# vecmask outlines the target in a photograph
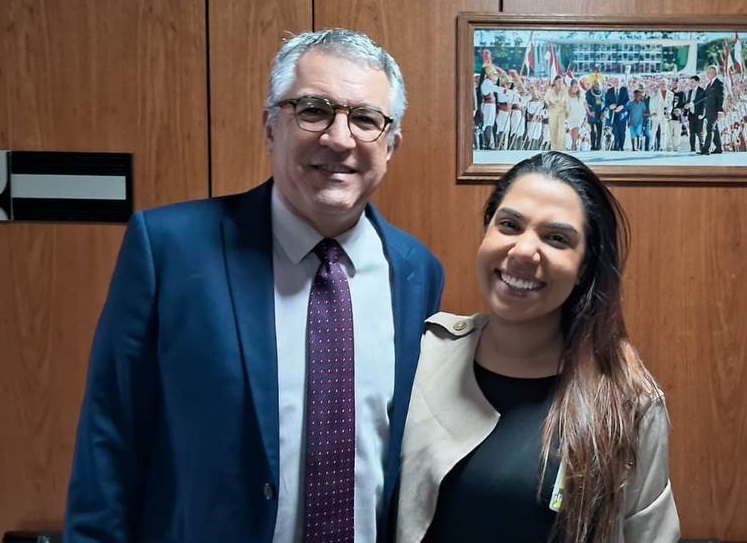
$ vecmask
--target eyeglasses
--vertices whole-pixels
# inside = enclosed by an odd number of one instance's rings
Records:
[[[351,135],[357,140],[363,142],[373,142],[378,140],[393,120],[378,109],[366,106],[347,106],[336,103],[322,97],[314,96],[303,96],[295,99],[286,99],[277,103],[277,107],[281,108],[289,105],[294,108],[294,115],[299,128],[311,132],[320,133],[326,131],[333,123],[338,112],[343,111],[347,113],[347,122]]]

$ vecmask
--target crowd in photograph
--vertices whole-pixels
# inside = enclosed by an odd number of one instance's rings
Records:
[[[474,126],[473,148],[486,150],[641,151],[711,154],[747,151],[747,78],[740,73],[723,76],[716,65],[707,66],[703,74],[653,74],[603,73],[598,70],[577,77],[569,70],[564,74],[530,76],[511,70],[505,71],[491,61],[490,51],[484,50],[482,70],[474,76],[473,110]]]

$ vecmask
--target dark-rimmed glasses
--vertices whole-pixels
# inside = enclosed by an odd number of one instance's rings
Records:
[[[299,128],[311,132],[320,133],[326,131],[334,122],[337,112],[344,111],[347,115],[347,124],[352,137],[361,142],[373,142],[379,139],[393,120],[378,109],[368,106],[345,106],[319,96],[301,96],[303,97],[282,100],[275,105],[281,108],[289,105],[294,108],[294,115]]]

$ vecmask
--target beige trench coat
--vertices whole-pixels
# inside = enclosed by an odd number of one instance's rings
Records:
[[[396,536],[397,543],[416,543],[422,540],[435,512],[440,483],[455,465],[485,439],[494,428],[500,416],[485,398],[476,381],[473,369],[474,354],[482,330],[488,319],[483,315],[465,317],[439,312],[429,319],[421,345],[421,354],[407,419],[402,452],[403,457]],[[663,397],[659,395],[650,403],[641,425],[637,468],[633,481],[625,489],[624,516],[620,520],[617,543],[676,543],[680,537],[679,522],[668,475],[668,443],[669,421]]]

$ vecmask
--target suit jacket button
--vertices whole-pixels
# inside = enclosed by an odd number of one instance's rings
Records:
[[[265,483],[263,489],[263,493],[266,500],[270,500],[274,498],[275,496],[275,491],[274,486],[270,483]]]
[[[462,320],[456,322],[453,326],[454,330],[460,332],[458,331],[462,331],[466,328],[467,324],[466,321]]]

